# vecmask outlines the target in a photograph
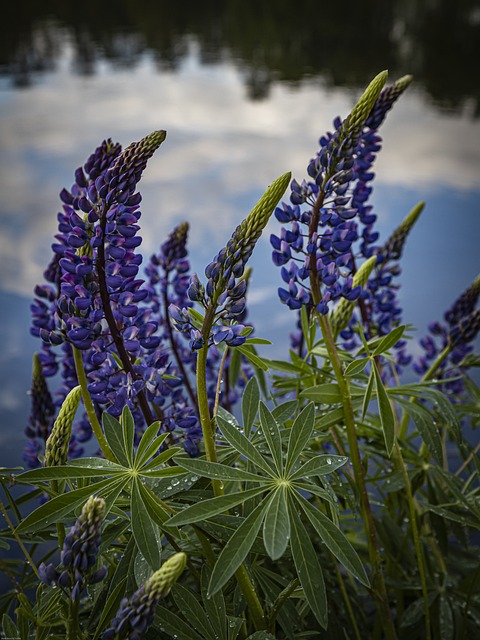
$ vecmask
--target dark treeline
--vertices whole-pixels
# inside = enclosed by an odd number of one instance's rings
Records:
[[[468,101],[472,113],[480,115],[480,86],[476,64],[480,56],[480,4],[478,0],[434,0],[427,2],[420,0],[376,0],[329,2],[314,0],[276,0],[272,2],[253,0],[181,0],[118,0],[114,4],[92,0],[75,1],[71,0],[22,0],[9,4],[0,26],[0,70],[12,77],[18,86],[28,85],[37,73],[54,68],[63,42],[67,36],[74,47],[74,71],[84,74],[94,73],[99,60],[105,59],[118,66],[134,66],[146,50],[155,57],[159,67],[175,69],[187,51],[188,38],[194,38],[198,43],[202,60],[210,64],[228,57],[242,69],[250,96],[257,99],[266,96],[273,82],[298,83],[307,78],[320,80],[327,85],[363,86],[381,67],[388,68],[393,76],[411,72],[434,103],[448,110],[459,110]]]

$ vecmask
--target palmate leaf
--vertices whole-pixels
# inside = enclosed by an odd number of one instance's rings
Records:
[[[264,483],[268,480],[265,477],[242,470],[244,469],[235,468],[224,465],[218,463],[214,463],[199,459],[187,458],[178,456],[176,459],[177,464],[187,470],[201,476],[222,481],[240,481],[244,480]]]
[[[275,471],[264,457],[260,453],[247,437],[236,428],[230,424],[219,415],[216,416],[217,423],[222,433],[228,442],[242,455],[252,462],[259,468],[266,472],[270,476],[275,477]]]
[[[325,475],[334,471],[346,464],[349,459],[345,456],[341,456],[325,454],[321,454],[316,456],[308,461],[293,474],[289,478],[289,480],[293,480],[305,478],[312,476]]]
[[[117,483],[117,479],[109,478],[60,495],[48,501],[26,516],[16,528],[16,532],[24,532],[28,531],[35,532],[52,524],[73,513],[75,509],[81,505],[92,495],[96,494],[100,495]]]
[[[265,487],[259,487],[234,494],[228,494],[201,501],[188,507],[171,518],[168,522],[169,525],[175,526],[179,526],[205,520],[211,517],[222,513],[260,494],[265,491]]]
[[[223,549],[214,567],[208,589],[208,596],[212,596],[220,590],[233,575],[246,558],[260,529],[269,502],[264,499],[249,515],[231,537]]]
[[[292,501],[289,501],[289,507],[291,526],[291,548],[297,573],[307,601],[311,609],[319,623],[325,629],[327,628],[328,614],[327,602],[325,585],[321,566],[318,560],[316,551]]]
[[[138,473],[144,475],[148,475],[154,470],[162,464],[167,461],[177,453],[184,450],[180,447],[169,447],[168,449],[160,453],[153,458],[146,464],[138,468]],[[164,434],[159,437],[152,443],[150,448],[146,450],[145,460],[149,460],[146,456],[149,456],[149,449],[155,452],[165,439],[163,436],[168,436],[168,434]],[[159,440],[160,444],[157,444]]]
[[[153,522],[148,513],[148,508],[144,503],[139,485],[140,481],[135,479],[132,486],[131,505],[131,523],[133,536],[138,547],[152,569],[155,571],[160,567],[160,550],[157,541],[156,525]]]
[[[309,403],[296,418],[293,424],[288,442],[287,459],[284,473],[288,474],[298,459],[301,453],[310,439],[315,425],[315,407],[313,403]]]
[[[287,502],[285,485],[281,485],[271,495],[267,511],[266,511],[263,529],[263,537],[267,553],[274,561],[281,557],[287,548],[290,536],[290,521]]]
[[[278,425],[275,419],[265,404],[261,401],[260,406],[260,422],[263,436],[264,436],[273,459],[279,476],[283,474],[283,466],[282,445],[280,433]]]
[[[356,552],[348,540],[339,528],[328,518],[320,511],[314,507],[304,498],[300,494],[296,493],[295,498],[317,532],[322,541],[342,565],[355,577],[363,584],[368,587],[370,586],[369,580],[362,563]]]

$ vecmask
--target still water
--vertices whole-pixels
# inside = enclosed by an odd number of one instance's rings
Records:
[[[401,297],[405,320],[424,333],[428,322],[437,318],[479,273],[480,202],[480,121],[478,72],[472,67],[479,48],[480,8],[476,2],[407,3],[383,2],[345,3],[340,18],[330,5],[319,20],[319,2],[259,2],[143,2],[117,2],[114,14],[90,1],[82,3],[82,16],[75,13],[79,3],[25,2],[14,8],[0,47],[0,216],[0,328],[3,339],[0,354],[0,465],[19,464],[29,406],[28,396],[31,356],[38,344],[29,336],[29,306],[33,289],[49,260],[62,186],[70,187],[74,172],[104,138],[110,137],[125,146],[156,129],[167,129],[167,140],[150,162],[141,184],[143,254],[147,256],[157,249],[173,226],[186,219],[190,224],[190,259],[194,270],[200,273],[274,178],[288,170],[300,181],[322,133],[330,129],[335,115],[346,116],[362,89],[377,72],[388,67],[392,81],[409,72],[417,78],[390,115],[382,131],[384,146],[377,164],[373,201],[384,240],[418,201],[428,204],[404,251]],[[271,263],[268,235],[277,229],[272,220],[254,255],[249,316],[259,335],[274,341],[265,355],[276,357],[286,353],[293,317],[278,301],[279,272]]]

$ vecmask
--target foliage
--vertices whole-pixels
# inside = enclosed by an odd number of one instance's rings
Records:
[[[335,131],[320,138],[320,151],[308,166],[308,180],[291,182],[290,202],[276,207],[290,180],[290,173],[276,179],[205,270],[206,284],[189,271],[186,246],[188,224],[179,225],[146,267],[147,283],[139,279],[139,180],[147,161],[166,137],[158,131],[124,150],[106,140],[76,174],[73,189],[63,192],[55,254],[33,306],[33,331],[44,343],[34,360],[31,413],[25,457],[30,470],[2,469],[4,527],[1,542],[5,549],[18,545],[26,559],[1,560],[13,589],[0,597],[5,638],[177,638],[181,640],[261,640],[307,638],[471,638],[480,624],[478,537],[480,522],[478,446],[473,448],[471,435],[478,424],[480,392],[466,371],[477,364],[471,345],[480,327],[478,277],[445,314],[446,325],[433,325],[433,334],[442,338],[441,347],[424,338],[425,357],[415,364],[420,380],[405,382],[402,373],[410,364],[408,327],[402,323],[395,282],[404,243],[424,205],[417,205],[386,241],[378,244],[370,198],[373,162],[381,144],[377,131],[390,108],[412,80],[408,76],[385,88],[386,72],[375,77],[347,119],[335,121]],[[298,322],[288,361],[266,359],[256,347],[269,341],[255,336],[245,314],[250,274],[246,264],[272,212],[285,227],[271,236],[274,263],[281,268],[280,299],[292,309]],[[54,404],[45,379],[61,371],[63,381]],[[91,437],[100,449],[87,458],[80,447]],[[76,415],[81,395],[85,412]]]

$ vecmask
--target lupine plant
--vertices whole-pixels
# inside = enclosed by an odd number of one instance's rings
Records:
[[[318,154],[308,163],[306,179],[298,181],[286,173],[275,180],[205,269],[204,278],[189,271],[186,222],[175,227],[141,272],[140,197],[137,186],[148,161],[167,136],[159,130],[124,149],[106,139],[76,172],[73,187],[63,190],[52,259],[32,305],[32,333],[39,338],[39,352],[34,356],[30,412],[24,458],[27,468],[2,469],[2,547],[13,551],[0,562],[13,587],[0,598],[4,638],[236,640],[320,638],[465,640],[476,637],[480,624],[479,530],[480,526],[479,463],[474,437],[480,416],[480,393],[469,371],[480,363],[472,348],[480,327],[480,277],[469,285],[420,343],[424,356],[413,345],[412,328],[402,323],[398,293],[399,262],[407,239],[425,205],[419,202],[386,240],[375,229],[377,215],[371,202],[373,167],[382,142],[378,132],[390,109],[412,81],[409,75],[388,86],[385,71],[374,78],[348,117],[334,119],[334,131],[320,137]],[[271,235],[274,264],[280,268],[279,299],[292,311],[294,328],[288,360],[268,359],[268,340],[256,334],[246,315],[250,271],[247,262],[272,215],[280,225]]]

